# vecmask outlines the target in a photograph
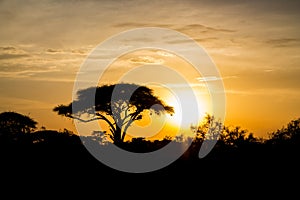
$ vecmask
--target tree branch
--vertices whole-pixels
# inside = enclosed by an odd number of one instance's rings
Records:
[[[112,123],[103,115],[99,113],[97,113],[95,114],[101,118],[97,118],[100,119],[101,119],[107,122],[113,131],[112,133],[114,133],[116,129]]]
[[[131,117],[128,121],[123,131],[122,138],[123,141],[127,132],[127,130],[130,126],[137,118],[137,117],[140,113],[141,112],[136,112],[134,113],[133,113],[130,115]]]
[[[78,117],[74,116],[70,115],[72,114],[67,114],[66,117],[67,117],[78,120],[82,122],[86,122],[84,123],[88,122],[92,122],[91,121],[102,119],[100,118],[93,118],[88,120],[84,120]]]

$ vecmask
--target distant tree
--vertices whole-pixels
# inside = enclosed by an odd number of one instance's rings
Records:
[[[215,118],[215,117],[208,114],[207,113],[202,122],[199,126],[191,126],[191,129],[195,132],[196,136],[195,138],[201,141],[201,142],[205,139],[209,139],[214,140],[218,139],[221,132],[222,132],[223,124]]]
[[[234,151],[239,153],[244,152],[250,151],[250,148],[254,149],[257,145],[263,143],[251,133],[247,132],[249,131],[238,126],[235,127],[225,126],[213,116],[207,114],[202,122],[199,126],[195,127],[192,126],[191,128],[196,134],[194,139],[189,149],[185,154],[186,157],[198,158],[198,153],[202,145],[204,140],[218,140],[214,149],[210,155],[214,155],[215,157],[222,156],[224,159],[224,156],[229,156],[230,152]]]
[[[300,117],[299,119],[293,120],[288,123],[287,126],[274,132],[269,135],[269,140],[267,141],[268,143],[277,144],[300,144]]]
[[[222,132],[223,128],[223,124],[213,116],[206,114],[200,125],[196,126],[190,126],[191,130],[195,133],[195,136],[189,148],[185,153],[183,157],[192,158],[198,158],[198,154],[204,140],[217,140]]]
[[[100,144],[102,145],[106,145],[110,142],[109,141],[106,136],[106,131],[93,131],[91,135],[92,136],[86,136],[90,139],[94,141],[96,141]]]
[[[122,143],[126,135],[128,129],[133,122],[142,119],[144,111],[148,110],[152,113],[159,115],[163,113],[175,113],[172,107],[168,106],[161,100],[153,94],[153,90],[145,86],[141,86],[134,84],[129,84],[123,83],[121,84],[105,85],[94,88],[89,88],[82,90],[80,90],[77,95],[79,97],[68,105],[59,105],[52,109],[60,115],[86,122],[94,120],[103,120],[109,125],[110,131],[109,137],[116,143]],[[95,105],[87,105],[86,100],[90,95],[90,93],[96,91],[95,98]],[[80,110],[72,111],[72,108],[74,104],[80,105]],[[85,120],[82,118],[82,114],[88,114],[91,119]],[[127,98],[129,94],[131,98]],[[111,97],[114,93],[114,98]]]
[[[37,122],[30,118],[30,117],[14,112],[4,112],[0,114],[0,136],[2,139],[2,141],[15,141],[20,140],[22,136],[24,139],[25,135],[27,135],[33,132],[36,128]]]
[[[230,127],[224,127],[224,129],[220,135],[220,141],[221,141],[227,145],[235,148],[240,147],[247,144],[256,142],[257,140],[252,133],[248,133],[248,130],[242,128],[238,126],[232,128]]]
[[[81,144],[80,138],[75,134],[72,131],[65,129],[63,131],[49,130],[43,129],[45,130],[40,130],[35,132],[31,134],[32,136],[32,140],[34,143],[47,144],[59,145],[76,144]]]

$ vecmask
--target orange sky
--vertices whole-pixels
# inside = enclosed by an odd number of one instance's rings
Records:
[[[234,0],[224,1],[219,0],[211,1],[207,0],[193,1],[137,1],[57,1],[53,0],[37,1],[2,0],[0,4],[0,19],[1,23],[0,40],[0,111],[16,111],[30,116],[39,122],[39,126],[45,126],[50,129],[74,129],[70,120],[57,116],[51,109],[58,104],[71,102],[73,84],[79,68],[89,53],[101,42],[115,34],[134,28],[145,27],[161,27],[173,29],[183,33],[194,39],[204,48],[215,63],[222,75],[227,99],[226,120],[226,125],[238,125],[260,136],[267,136],[266,133],[280,128],[289,121],[300,116],[300,78],[300,40],[299,5],[298,1],[269,0],[242,2]],[[137,58],[147,55],[136,55]],[[166,64],[172,64],[170,59]],[[103,58],[108,55],[104,53]]]

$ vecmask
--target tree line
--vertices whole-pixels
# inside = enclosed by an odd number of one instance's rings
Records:
[[[187,140],[192,140],[191,145],[182,158],[187,159],[196,159],[200,148],[205,139],[217,139],[218,141],[211,154],[220,158],[228,158],[237,159],[237,156],[250,156],[242,153],[252,153],[264,149],[259,153],[263,153],[267,150],[282,153],[288,151],[293,154],[293,151],[298,152],[300,145],[300,118],[291,121],[280,129],[269,133],[268,138],[260,138],[238,126],[234,127],[223,126],[216,121],[213,116],[207,115],[201,125],[197,127],[191,127],[195,134],[195,138],[186,138],[183,136],[172,137],[168,136],[160,140],[148,140],[142,137],[134,138],[130,140],[121,142],[123,144],[118,144],[120,147],[133,152],[149,152],[157,150],[168,144],[169,142],[174,141],[179,144],[183,143]],[[0,143],[2,148],[5,147],[21,145],[33,146],[50,145],[63,147],[62,149],[70,148],[70,145],[77,146],[82,146],[82,142],[92,142],[101,145],[114,145],[106,139],[104,132],[99,131],[95,131],[89,136],[81,137],[66,129],[58,131],[56,130],[48,130],[44,127],[37,129],[37,122],[28,116],[15,112],[4,112],[0,114]],[[213,135],[207,135],[209,128],[216,129],[217,126],[221,131],[217,138]]]
[[[89,136],[79,136],[68,130],[49,130],[44,127],[37,129],[38,122],[28,116],[15,112],[0,112],[0,158],[3,163],[8,164],[9,168],[29,166],[30,169],[45,168],[50,166],[59,170],[63,167],[69,170],[75,166],[81,166],[88,171],[92,169],[105,169],[112,173],[116,172],[99,163],[87,150],[83,144],[88,143],[95,145],[116,145],[123,149],[128,151],[141,153],[155,151],[163,147],[173,141],[179,149],[187,141],[191,142],[189,147],[181,157],[165,169],[158,171],[163,174],[172,172],[185,171],[203,174],[199,168],[205,171],[209,169],[214,174],[214,167],[220,165],[224,167],[229,166],[231,171],[239,165],[242,169],[246,166],[267,164],[268,167],[285,164],[289,170],[297,165],[299,159],[300,145],[300,118],[292,120],[280,129],[269,133],[268,138],[260,138],[238,126],[227,126],[222,124],[213,116],[207,115],[200,125],[191,128],[195,135],[192,139],[183,136],[171,137],[166,133],[166,137],[159,140],[150,140],[140,137],[125,141],[127,130],[133,122],[142,119],[145,111],[158,115],[165,114],[172,114],[176,111],[155,95],[153,91],[145,86],[142,87],[134,84],[121,84],[119,85],[106,85],[94,88],[89,88],[78,92],[78,98],[67,105],[59,105],[53,108],[53,111],[60,115],[85,122],[93,120],[101,120],[106,122],[110,128],[109,132],[101,131],[95,131]],[[204,140],[217,140],[216,144],[210,153],[204,159],[199,159],[198,154]],[[95,92],[95,98],[90,101],[90,95]],[[131,95],[130,99],[127,94]]]

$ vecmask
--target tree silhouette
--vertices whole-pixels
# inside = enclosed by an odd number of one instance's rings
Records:
[[[248,130],[244,129],[243,130],[240,126],[230,127],[226,127],[225,125],[224,129],[220,135],[220,141],[224,142],[227,145],[236,148],[246,145],[250,143],[254,143],[257,142],[257,138],[254,137],[253,133],[248,133]]]
[[[165,113],[173,114],[174,112],[173,108],[167,105],[161,100],[153,94],[153,90],[145,86],[141,86],[134,84],[129,84],[124,83],[120,84],[105,85],[94,88],[88,88],[77,92],[78,98],[68,105],[59,105],[52,109],[60,115],[86,122],[97,120],[103,120],[109,125],[110,131],[109,137],[116,143],[122,143],[130,126],[134,121],[142,119],[145,110],[149,110],[151,115],[153,113],[158,115]],[[85,101],[89,98],[94,91],[95,93],[95,102],[93,106]],[[84,120],[81,116],[86,113],[91,117],[87,120]],[[80,108],[76,110],[71,110],[75,106]]]
[[[270,139],[271,142],[272,140],[272,143],[276,143],[293,140],[298,139],[299,141],[300,137],[300,117],[299,119],[293,120],[288,123],[287,126],[280,129],[275,132],[274,132],[269,135]]]
[[[266,143],[270,145],[270,143],[273,147],[275,146],[279,148],[289,149],[293,149],[294,152],[298,152],[299,151],[300,141],[300,118],[297,119],[293,120],[292,120],[285,126],[282,128],[274,132],[269,135],[269,140],[266,141]],[[290,152],[288,153],[292,155]]]
[[[211,114],[206,114],[201,123],[197,126],[190,126],[191,130],[195,133],[195,138],[189,138],[193,140],[189,148],[185,153],[183,157],[184,158],[198,158],[198,154],[204,140],[218,140],[219,137],[223,130],[223,124],[213,116],[209,115]]]
[[[191,126],[191,130],[196,133],[196,139],[203,141],[204,139],[217,140],[219,137],[219,133],[222,133],[223,125],[222,123],[213,116],[206,114],[206,115],[204,118],[202,123],[198,126]]]
[[[37,122],[30,118],[30,117],[14,112],[4,112],[0,114],[0,133],[1,141],[12,142],[12,141],[25,140],[26,135],[33,132],[36,128]]]
[[[80,139],[80,138],[71,131],[64,129],[63,131],[49,130],[45,130],[40,130],[35,132],[31,134],[32,136],[31,138],[33,143],[38,144],[52,144],[56,146],[61,145],[77,144],[81,144]]]

